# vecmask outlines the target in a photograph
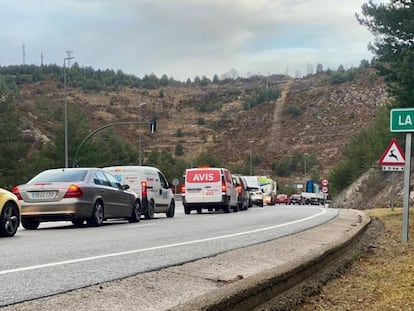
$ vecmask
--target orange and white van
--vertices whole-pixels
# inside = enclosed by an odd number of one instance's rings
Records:
[[[229,170],[224,168],[203,167],[201,168],[195,168],[187,169],[184,176],[185,181],[182,191],[182,198],[185,214],[190,214],[191,210],[195,210],[199,213],[201,213],[203,208],[206,208],[210,210],[222,210],[226,213],[230,212],[230,208],[237,212],[238,208],[237,186],[233,182],[232,176]]]

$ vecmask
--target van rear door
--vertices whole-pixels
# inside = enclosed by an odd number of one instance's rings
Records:
[[[205,169],[201,168],[199,169],[188,169],[186,172],[185,184],[186,190],[185,198],[187,203],[207,203],[222,202],[222,182],[221,173],[220,169]]]

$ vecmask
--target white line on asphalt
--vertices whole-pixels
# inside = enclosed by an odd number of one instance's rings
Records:
[[[157,246],[146,248],[114,253],[82,258],[75,259],[44,264],[31,266],[5,270],[0,271],[0,275],[2,275],[19,272],[39,269],[82,262],[119,256],[140,253],[156,250],[199,243],[223,239],[260,232],[267,231],[278,228],[302,222],[318,217],[326,213],[328,211],[325,209],[321,209],[321,211],[314,215],[290,222],[272,226],[258,229],[241,232],[220,236],[196,240],[189,241]]]

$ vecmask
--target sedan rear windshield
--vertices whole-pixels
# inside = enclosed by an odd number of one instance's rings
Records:
[[[87,170],[65,170],[61,170],[45,171],[36,176],[27,183],[51,182],[76,182],[83,181],[87,173]]]

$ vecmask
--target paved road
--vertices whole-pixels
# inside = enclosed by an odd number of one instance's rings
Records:
[[[0,306],[59,293],[99,283],[123,278],[141,273],[187,262],[270,240],[302,231],[326,222],[337,216],[338,212],[332,209],[309,207],[278,206],[274,207],[253,208],[243,212],[226,214],[220,213],[212,213],[184,215],[182,207],[178,202],[176,217],[171,219],[161,215],[152,220],[143,220],[139,223],[133,224],[118,221],[108,222],[103,227],[93,228],[76,228],[65,222],[41,224],[40,229],[35,231],[19,230],[14,238],[1,240],[2,246],[2,255],[0,259]],[[237,263],[229,262],[228,264],[237,267]]]

